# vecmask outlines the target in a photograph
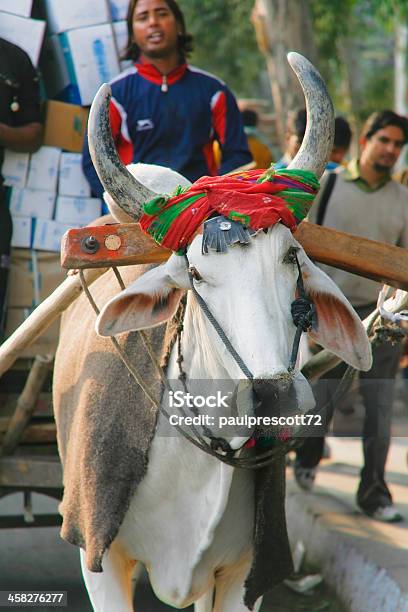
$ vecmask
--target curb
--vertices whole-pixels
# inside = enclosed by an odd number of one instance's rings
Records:
[[[314,494],[299,492],[295,484],[289,480],[287,493],[286,508],[289,534],[292,546],[299,540],[304,542],[308,561],[319,567],[327,582],[335,591],[350,612],[408,612],[408,567],[401,562],[400,553],[396,548],[394,555],[392,549],[385,552],[383,564],[379,550],[381,546],[372,546],[372,538],[370,538],[371,522],[360,515],[346,502],[325,493]]]

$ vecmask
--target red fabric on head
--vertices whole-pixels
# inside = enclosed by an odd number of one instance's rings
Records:
[[[188,197],[201,196],[197,201],[178,214],[177,223],[171,224],[161,241],[162,246],[176,251],[187,246],[192,235],[200,224],[207,219],[212,212],[217,212],[234,220],[234,213],[238,213],[241,217],[236,219],[242,221],[242,216],[250,218],[250,227],[255,230],[271,226],[280,221],[293,231],[296,229],[296,219],[283,200],[278,194],[288,186],[268,181],[257,183],[257,179],[264,174],[265,170],[252,170],[227,176],[203,177],[196,181],[188,190]],[[141,217],[140,223],[142,230],[149,234],[149,229],[156,216],[146,214]],[[187,194],[183,193],[178,196],[172,197],[170,203],[163,206],[163,212],[168,207],[174,207],[186,200]]]

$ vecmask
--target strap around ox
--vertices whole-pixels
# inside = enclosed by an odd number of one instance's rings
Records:
[[[306,296],[301,269],[296,253],[294,256],[298,270],[297,287],[299,295],[291,304],[291,311],[293,323],[297,327],[293,344],[290,361],[288,368],[289,373],[295,369],[301,334],[308,331],[317,324],[317,314],[315,306],[311,300]],[[205,301],[194,286],[194,281],[189,262],[187,252],[184,255],[190,286],[195,298],[201,309],[217,333],[220,339],[236,363],[243,373],[251,382],[254,378],[252,373],[232,344]],[[232,224],[225,219],[217,224],[218,229],[224,223]],[[221,216],[216,219],[223,219]],[[215,240],[217,244],[219,240]]]
[[[299,440],[294,439],[283,442],[277,446],[260,453],[255,456],[247,457],[233,457],[234,451],[230,446],[220,449],[227,453],[224,455],[218,452],[202,438],[195,428],[193,428],[194,437],[178,425],[174,425],[175,429],[190,442],[204,452],[233,467],[244,469],[260,469],[268,465],[278,458],[283,456],[291,450],[295,448],[299,445]],[[112,337],[111,340],[122,361],[138,385],[156,408],[169,420],[170,416],[160,402],[157,402],[146,385],[143,379],[120,346],[116,338]],[[167,389],[169,385],[164,372],[158,363],[151,345],[147,337],[143,332],[139,332],[142,336],[144,342],[148,353],[160,376],[164,384]],[[79,270],[79,274],[82,287],[96,314],[100,312],[89,290],[84,277],[83,270]],[[119,273],[115,267],[113,269],[122,289],[124,285]]]
[[[294,255],[298,270],[297,289],[300,296],[291,303],[291,311],[294,324],[297,327],[292,349],[291,357],[288,369],[289,372],[293,371],[295,367],[301,334],[309,330],[316,322],[316,310],[314,305],[306,296],[300,265],[296,253]],[[212,313],[207,304],[195,287],[192,273],[190,267],[187,252],[184,255],[190,286],[196,300],[204,314],[212,325],[226,348],[245,376],[252,382],[253,380],[253,375],[239,354],[233,346],[219,323]],[[209,435],[211,442],[211,450],[214,451],[219,448],[227,454],[228,459],[232,458],[234,451],[226,439],[212,436],[208,428],[204,435]],[[219,222],[216,226],[222,233],[222,223],[227,223],[227,219]],[[205,446],[206,443],[195,430],[195,432]],[[224,230],[229,230],[229,227],[225,227]],[[234,236],[233,231],[230,235]],[[218,244],[217,239],[214,243]]]

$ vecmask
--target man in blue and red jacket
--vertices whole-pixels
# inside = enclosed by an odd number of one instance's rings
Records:
[[[212,75],[187,64],[185,58],[192,49],[192,36],[187,34],[183,15],[175,0],[131,0],[127,18],[129,39],[125,57],[133,60],[134,64],[111,81],[112,93],[110,116],[113,136],[119,155],[124,163],[141,162],[166,166],[179,172],[193,182],[204,175],[224,174],[249,163],[252,158],[248,148],[240,113],[234,96],[224,83]],[[90,158],[87,140],[85,140],[83,154],[83,168],[95,196],[101,196],[103,192]],[[222,163],[218,170],[214,159],[213,144],[216,139],[220,143],[222,154]]]

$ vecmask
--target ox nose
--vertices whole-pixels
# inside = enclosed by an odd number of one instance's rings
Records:
[[[253,382],[253,389],[258,402],[256,409],[256,415],[261,417],[264,416],[276,416],[274,415],[284,416],[295,413],[298,406],[295,389],[293,383],[293,379],[289,374],[285,372],[273,378],[255,378]]]

